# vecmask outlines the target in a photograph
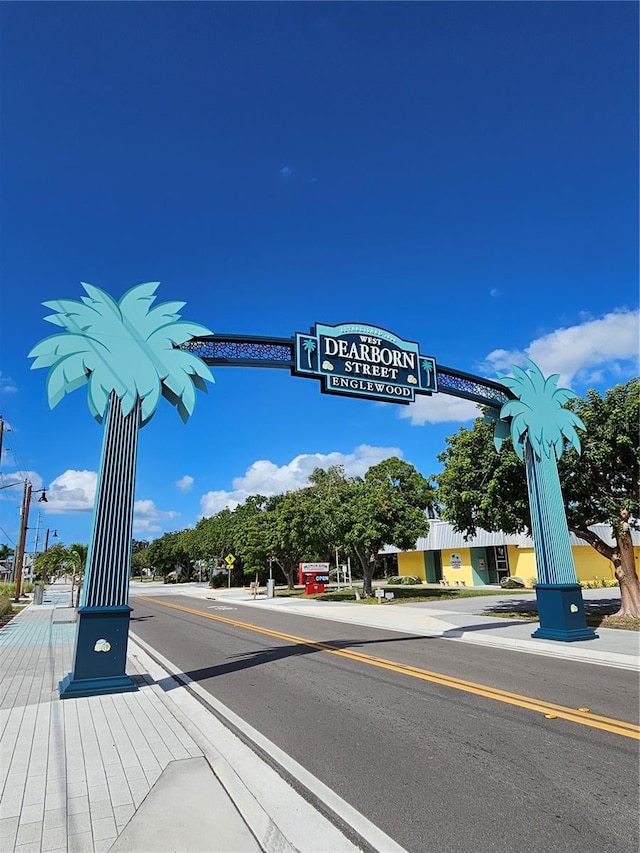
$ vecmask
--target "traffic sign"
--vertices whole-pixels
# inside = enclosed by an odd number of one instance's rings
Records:
[[[232,554],[228,554],[225,558],[225,562],[227,563],[228,567],[232,566],[236,559],[234,555]]]

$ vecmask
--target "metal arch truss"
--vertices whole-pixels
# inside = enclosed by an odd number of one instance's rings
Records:
[[[190,352],[200,358],[209,366],[230,366],[292,368],[294,364],[294,339],[217,334],[210,336],[194,338],[179,347]]]
[[[294,338],[262,337],[231,334],[217,334],[194,338],[179,347],[202,359],[207,365],[216,367],[227,366],[282,368],[294,371]],[[515,398],[510,389],[498,382],[436,364],[438,392],[460,397],[497,410],[509,400]]]

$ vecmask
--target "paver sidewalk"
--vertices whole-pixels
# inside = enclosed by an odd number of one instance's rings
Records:
[[[192,693],[172,678],[173,665],[162,666],[135,643],[130,646],[127,671],[137,683],[137,692],[59,700],[58,684],[71,668],[75,630],[75,610],[69,606],[70,589],[57,584],[46,593],[44,605],[27,607],[0,631],[0,848],[3,853],[180,853],[294,853],[354,853],[358,848],[342,831],[243,742]],[[370,837],[383,839],[379,849],[403,852],[395,843],[351,809]],[[335,797],[337,810],[349,814],[350,807]]]
[[[71,608],[56,608],[54,603],[35,607],[13,619],[0,633],[1,672],[0,693],[0,838],[3,851],[77,851],[81,853],[107,851],[171,761],[203,755],[200,749],[166,710],[152,690],[143,686],[135,693],[61,701],[58,697],[58,683],[70,668],[75,631]]]

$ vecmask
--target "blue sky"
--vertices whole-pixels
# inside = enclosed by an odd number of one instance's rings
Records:
[[[33,502],[26,549],[49,527],[63,542],[87,541],[102,436],[80,389],[49,410],[45,371],[31,371],[27,353],[38,340],[53,332],[43,300],[82,297],[81,280],[119,296],[136,283],[159,280],[158,300],[185,300],[183,316],[221,333],[289,336],[316,323],[360,322],[387,328],[448,366],[490,377],[527,354],[579,393],[625,381],[638,371],[638,7],[631,3],[167,3],[2,3],[2,206],[0,410],[6,424],[0,479],[3,486],[29,477],[35,488],[47,488],[48,504]],[[472,404],[440,394],[407,407],[322,395],[316,382],[292,377],[284,370],[219,368],[186,427],[166,402],[140,434],[134,536],[148,539],[186,526],[255,492],[269,494],[303,485],[315,466],[340,463],[356,474],[388,455],[400,454],[427,475],[437,470],[444,439],[475,416]],[[0,490],[0,543],[17,539],[21,487]]]

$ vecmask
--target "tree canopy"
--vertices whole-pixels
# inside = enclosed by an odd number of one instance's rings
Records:
[[[352,556],[360,565],[364,578],[364,595],[371,594],[371,583],[379,552],[386,543],[401,548],[413,548],[418,537],[426,534],[429,525],[424,511],[435,507],[435,492],[432,484],[409,463],[393,457],[371,468],[362,477],[347,477],[340,466],[316,470],[310,475],[308,487],[268,498],[258,495],[251,496],[234,510],[224,509],[212,517],[201,519],[194,528],[165,535],[152,543],[148,551],[151,566],[165,574],[178,569],[187,578],[195,561],[203,559],[211,568],[224,566],[224,557],[231,553],[237,558],[233,570],[251,578],[256,571],[263,575],[270,564],[281,570],[288,585],[293,588],[298,564],[303,561],[330,560],[338,547],[343,556]]]
[[[640,442],[640,380],[635,379],[609,389],[604,396],[591,389],[585,397],[569,401],[566,405],[584,423],[586,430],[581,436],[582,450],[568,449],[558,462],[558,466],[569,530],[586,541],[613,563],[616,575],[621,582],[622,602],[621,613],[640,615],[640,600],[629,527],[640,514],[639,477]],[[516,456],[510,439],[506,439],[498,453],[492,445],[492,426],[479,418],[470,430],[463,428],[447,439],[447,448],[438,458],[445,468],[437,477],[441,515],[459,530],[473,534],[477,528],[515,533],[530,529],[530,519],[524,466]],[[613,546],[589,528],[599,522],[609,525],[615,542]]]

